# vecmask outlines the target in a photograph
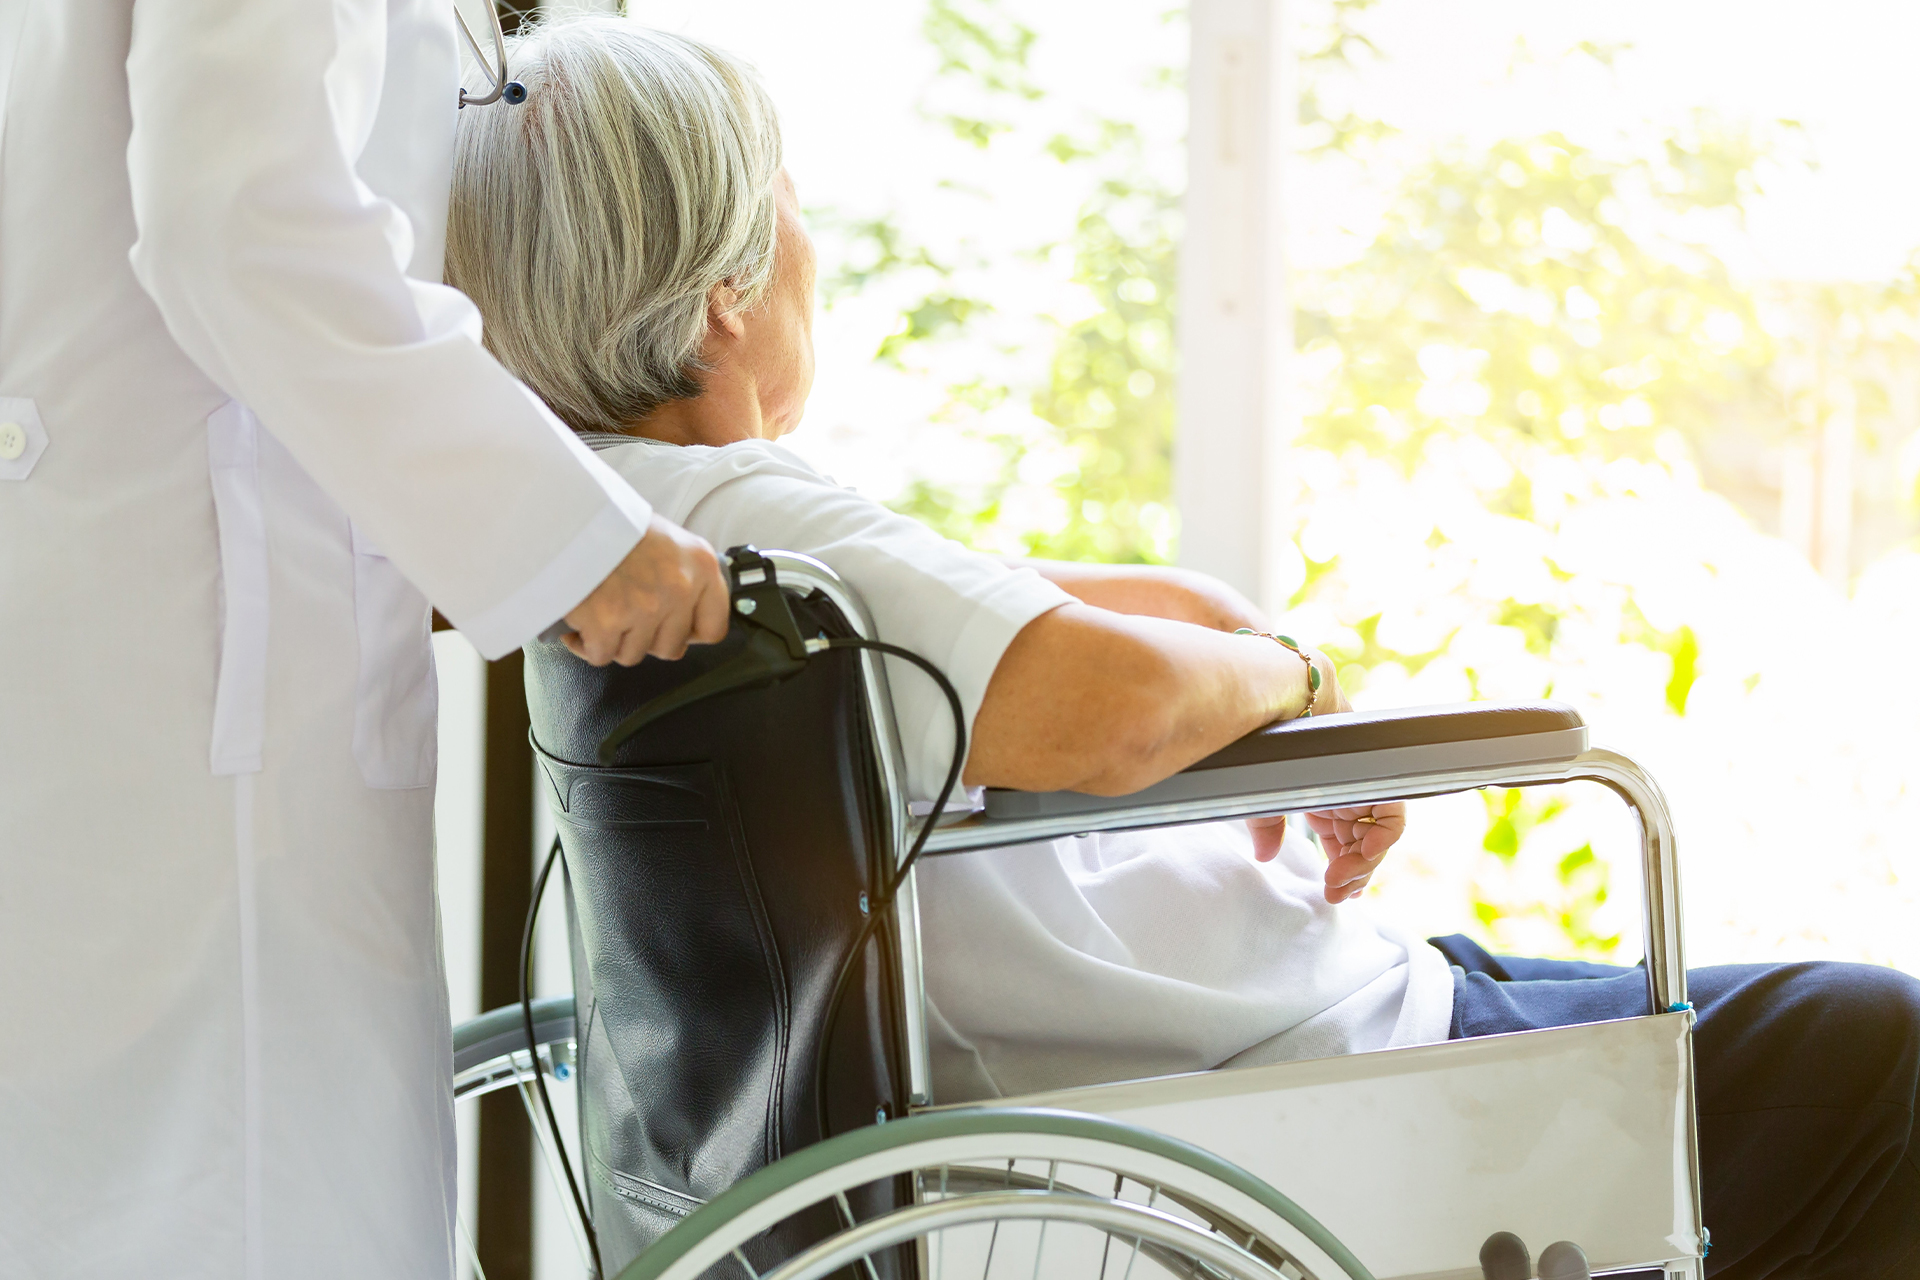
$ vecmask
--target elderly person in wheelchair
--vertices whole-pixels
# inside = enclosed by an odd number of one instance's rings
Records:
[[[965,786],[1122,795],[1159,781],[1269,722],[1345,708],[1332,664],[1271,630],[1246,599],[1201,575],[1158,568],[1008,562],[969,550],[831,481],[777,442],[799,426],[813,375],[814,256],[782,158],[774,109],[746,66],[700,43],[610,20],[551,24],[520,43],[515,63],[532,96],[514,111],[463,114],[449,242],[449,279],[479,303],[490,348],[666,516],[719,546],[750,543],[808,553],[829,564],[864,596],[883,638],[931,659],[956,687],[970,730]],[[935,1079],[942,1100],[993,1098],[1100,1081],[1319,1057],[1644,1013],[1646,981],[1638,969],[1492,956],[1465,938],[1408,939],[1370,918],[1359,898],[1406,823],[1399,803],[1304,815],[1316,842],[1283,818],[1072,839],[926,863],[920,887]],[[1709,1273],[1741,1277],[1920,1277],[1920,1167],[1911,1129],[1920,1064],[1920,990],[1895,972],[1837,963],[1706,968],[1692,972],[1704,1195],[1715,1238]],[[955,742],[945,702],[920,672],[893,662],[895,710],[912,794],[932,797]]]

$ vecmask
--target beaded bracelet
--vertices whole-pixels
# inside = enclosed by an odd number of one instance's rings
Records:
[[[1314,715],[1314,702],[1322,684],[1322,676],[1309,654],[1292,638],[1282,634],[1259,632],[1249,628],[1238,628],[1235,634],[1260,636],[1272,640],[1294,652],[1306,663],[1308,674],[1309,698],[1300,719]]]

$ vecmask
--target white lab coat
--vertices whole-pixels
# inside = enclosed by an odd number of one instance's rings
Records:
[[[451,1268],[449,1050],[432,881],[433,684],[424,592],[490,656],[512,649],[582,599],[641,535],[649,510],[482,351],[474,309],[439,281],[457,71],[448,0],[0,0],[0,1278],[29,1280],[132,1274],[181,1280],[445,1277]]]

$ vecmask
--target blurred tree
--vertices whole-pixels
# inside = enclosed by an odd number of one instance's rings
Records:
[[[1131,122],[1101,118],[1082,137],[1056,132],[1043,145],[1054,162],[1086,172],[1090,193],[1064,243],[1073,258],[1072,279],[1089,293],[1093,315],[1057,329],[1045,383],[1021,389],[971,380],[948,387],[949,408],[982,409],[1016,396],[1050,432],[1049,449],[1066,462],[1041,482],[1026,478],[1035,441],[1026,435],[998,431],[986,437],[1001,461],[996,473],[964,483],[924,477],[913,481],[893,505],[962,541],[1012,543],[1027,554],[1054,558],[1163,563],[1171,559],[1176,526],[1171,505],[1175,358],[1173,328],[1179,193],[1149,175],[1139,129]],[[936,51],[941,80],[960,82],[961,94],[934,93],[941,105],[922,110],[969,144],[988,149],[1014,128],[994,107],[1036,102],[1045,96],[1027,67],[1035,33],[1012,19],[999,0],[930,0],[923,32]],[[898,362],[918,343],[966,337],[965,323],[988,305],[948,293],[952,272],[945,270],[904,314],[876,355]],[[891,223],[867,228],[863,271],[935,262],[926,250],[902,251]],[[1005,528],[1008,495],[1021,487],[1047,489],[1050,527]],[[1162,68],[1144,91],[1171,92],[1180,84],[1173,68]],[[1056,245],[1042,242],[1033,251],[1046,254]]]

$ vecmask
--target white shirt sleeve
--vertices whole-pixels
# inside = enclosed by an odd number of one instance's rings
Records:
[[[988,683],[1007,647],[1028,623],[1073,598],[1029,569],[1015,569],[936,534],[923,525],[857,493],[837,487],[788,451],[756,440],[712,450],[637,443],[616,445],[602,455],[650,497],[662,514],[723,548],[744,543],[812,555],[830,566],[861,595],[881,638],[917,653],[938,667],[956,687],[970,733]],[[888,676],[913,799],[931,800],[951,761],[954,722],[944,697],[930,679],[910,664],[888,658]]]
[[[444,215],[458,72],[447,0],[333,0],[291,5],[258,0],[138,0],[127,67],[133,129],[128,158],[137,234],[132,265],[178,343],[220,389],[248,406],[358,525],[490,657],[509,651],[582,601],[643,535],[651,509],[482,348],[478,313],[464,296],[438,283],[441,227],[414,222]],[[407,204],[368,184],[368,174],[410,173],[413,186],[443,194]]]

